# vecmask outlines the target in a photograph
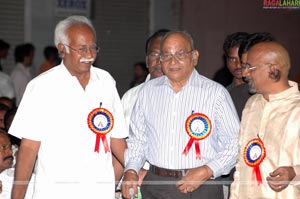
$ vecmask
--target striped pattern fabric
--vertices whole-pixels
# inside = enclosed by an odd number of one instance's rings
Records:
[[[164,168],[173,169],[182,169],[200,167],[198,166],[207,165],[214,171],[214,177],[229,173],[236,163],[238,148],[238,142],[239,120],[230,96],[225,88],[217,83],[200,75],[194,69],[188,81],[178,93],[174,92],[166,76],[154,79],[146,83],[140,92],[131,117],[130,126],[130,134],[128,140],[128,149],[125,156],[126,162],[126,169],[134,169],[138,171],[143,165],[143,163],[147,160],[153,165]],[[182,154],[190,138],[186,131],[185,125],[186,119],[193,113],[203,113],[210,119],[212,127],[210,135],[206,138],[199,141],[201,159],[196,159],[195,143],[186,155]]]

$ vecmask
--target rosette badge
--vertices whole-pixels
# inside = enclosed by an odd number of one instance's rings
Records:
[[[253,167],[253,175],[254,173],[259,186],[262,183],[262,179],[260,170],[259,166],[262,162],[266,156],[266,153],[264,145],[261,139],[258,138],[254,138],[247,143],[244,149],[244,160],[247,165],[251,167]]]
[[[106,135],[108,133],[112,130],[114,123],[113,115],[106,109],[100,107],[93,110],[89,113],[87,121],[88,125],[88,126],[92,132],[96,134],[95,152],[99,152],[100,142],[100,140],[102,140],[104,147],[105,152],[109,152],[109,146],[107,142]]]
[[[199,141],[204,139],[208,137],[210,135],[212,128],[211,122],[209,118],[204,114],[200,113],[192,113],[187,119],[185,125],[185,127],[186,131],[190,138],[183,152],[184,155],[187,155],[193,143],[195,142],[196,159],[200,159],[201,157],[200,149],[200,145]]]

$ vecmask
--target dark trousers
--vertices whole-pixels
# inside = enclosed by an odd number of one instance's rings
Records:
[[[231,170],[230,174],[222,176],[221,177],[221,181],[225,182],[224,183],[224,186],[226,186],[228,190],[228,195],[223,197],[226,199],[229,199],[230,195],[230,191],[231,185],[234,179],[233,176],[234,176],[235,168],[235,167]]]
[[[197,189],[191,193],[182,193],[177,189],[176,184],[180,179],[177,178],[163,177],[156,175],[149,171],[145,177],[142,184],[141,188],[142,198],[145,199],[198,199],[202,198],[207,199],[224,199],[223,192],[223,186],[220,182],[220,179],[218,178],[214,180],[209,180]]]

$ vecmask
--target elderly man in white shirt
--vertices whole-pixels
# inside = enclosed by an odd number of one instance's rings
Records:
[[[35,198],[51,199],[55,198],[60,199],[70,198],[75,199],[90,198],[88,199],[113,198],[115,186],[114,171],[112,164],[112,153],[124,165],[124,151],[126,147],[125,139],[128,135],[120,99],[115,85],[115,81],[109,73],[92,65],[99,50],[96,44],[96,35],[93,25],[85,16],[71,16],[57,23],[55,31],[55,43],[62,58],[62,63],[35,78],[29,82],[17,112],[8,133],[22,139],[17,159],[15,180],[26,182],[30,178],[36,159],[36,180],[34,194]],[[27,185],[18,183],[13,185],[12,199],[22,199],[26,191]]]
[[[131,117],[129,138],[127,142],[125,175],[122,187],[122,192],[125,198],[131,198],[132,188],[137,196],[137,188],[138,174],[146,159],[151,164],[150,169],[144,179],[141,189],[143,198],[171,198],[175,199],[190,198],[223,198],[223,188],[221,184],[208,185],[206,181],[217,178],[222,175],[228,174],[235,164],[238,151],[237,146],[239,123],[238,117],[229,93],[224,87],[200,75],[195,69],[198,61],[199,53],[194,47],[192,38],[186,31],[171,31],[164,36],[161,43],[160,61],[165,75],[150,81],[145,84],[140,92]]]

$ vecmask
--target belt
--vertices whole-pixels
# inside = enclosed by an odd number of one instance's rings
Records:
[[[150,170],[153,174],[164,177],[181,178],[185,175],[188,170],[188,169],[175,170],[162,168],[152,165],[150,166]]]

